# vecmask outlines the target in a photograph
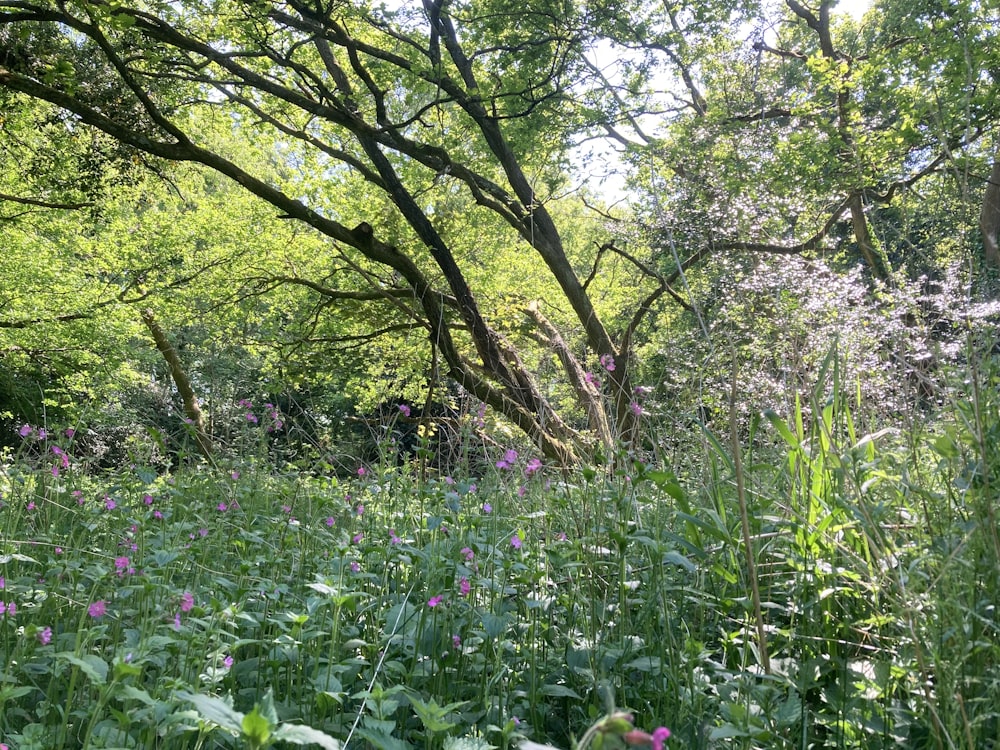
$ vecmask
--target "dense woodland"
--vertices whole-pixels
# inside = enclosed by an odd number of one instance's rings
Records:
[[[996,514],[1000,469],[1000,9],[982,0],[879,0],[857,17],[828,0],[525,0],[431,0],[385,3],[338,0],[0,0],[0,655],[0,747],[262,747],[279,742],[482,750],[528,741],[598,750],[664,742],[663,723],[676,747],[994,747],[1000,731],[1000,544]]]

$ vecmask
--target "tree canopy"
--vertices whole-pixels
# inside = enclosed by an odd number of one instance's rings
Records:
[[[985,186],[996,147],[998,87],[997,12],[971,0],[947,5],[884,0],[859,22],[836,14],[834,2],[571,3],[432,0],[393,7],[363,2],[238,1],[122,2],[0,0],[0,97],[5,164],[0,193],[6,222],[33,229],[51,254],[31,259],[51,280],[8,277],[10,299],[40,301],[32,283],[45,287],[44,310],[12,302],[5,306],[6,328],[43,330],[79,318],[104,329],[85,334],[89,341],[110,335],[102,310],[114,310],[125,326],[185,325],[210,314],[221,328],[253,325],[251,351],[273,348],[286,376],[311,356],[350,369],[357,346],[395,358],[416,382],[446,376],[522,430],[548,457],[563,462],[636,435],[636,351],[666,315],[699,317],[713,284],[690,276],[728,253],[744,259],[793,254],[837,259],[844,269],[862,262],[873,284],[886,285],[934,257],[940,248],[920,250],[912,214],[927,214],[961,232],[979,215],[988,259],[998,213]],[[617,173],[625,204],[584,178],[595,159]],[[922,191],[958,194],[959,214],[921,207]],[[89,211],[88,248],[75,231],[78,216]],[[198,423],[193,391],[185,400],[189,420]]]

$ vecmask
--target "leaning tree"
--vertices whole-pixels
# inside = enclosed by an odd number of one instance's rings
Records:
[[[691,115],[703,132],[802,119],[845,148],[855,144],[856,79],[850,77],[851,61],[830,45],[829,0],[812,10],[788,0],[793,18],[813,33],[803,54],[782,44],[761,52],[810,67],[833,113],[781,109],[725,112],[712,90],[710,55],[757,5],[739,0],[682,3],[467,0],[426,0],[393,8],[357,0],[173,0],[0,0],[0,90],[42,100],[65,112],[65,131],[98,130],[134,153],[169,161],[195,163],[224,175],[273,207],[276,214],[325,238],[339,272],[319,278],[289,272],[258,280],[262,289],[291,284],[332,301],[377,302],[395,318],[372,314],[373,324],[390,336],[403,323],[424,330],[429,357],[448,377],[516,424],[552,459],[567,462],[595,443],[608,448],[634,435],[638,409],[633,402],[634,342],[647,319],[667,300],[689,305],[672,284],[685,267],[717,250],[801,252],[817,249],[820,241],[762,242],[752,235],[690,244],[666,269],[654,252],[636,253],[607,230],[589,239],[590,252],[580,252],[579,223],[557,206],[576,147],[599,135],[660,160],[673,149],[672,171],[687,183],[701,182],[667,132],[649,124]],[[850,153],[836,151],[834,217],[850,212],[857,232],[865,227],[863,198],[876,190],[851,172]],[[491,289],[485,258],[516,267],[530,292]],[[273,142],[272,164],[264,171],[235,144],[241,139]],[[740,191],[720,181],[700,193]],[[667,97],[652,95],[657,83],[665,83]],[[627,274],[628,296],[616,288]],[[558,389],[548,374],[559,368]],[[968,142],[944,142],[952,150]]]

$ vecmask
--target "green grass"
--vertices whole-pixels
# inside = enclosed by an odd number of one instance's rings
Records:
[[[1000,477],[1000,403],[997,374],[974,373],[970,387],[921,436],[889,428],[868,434],[831,361],[812,397],[791,414],[759,420],[735,440],[704,432],[704,451],[677,468],[620,459],[618,471],[525,471],[529,454],[487,476],[419,479],[416,469],[372,466],[348,478],[273,468],[259,458],[169,473],[143,467],[102,475],[75,458],[72,438],[34,432],[3,462],[0,531],[0,741],[12,749],[258,747],[317,739],[306,727],[347,745],[384,750],[505,747],[521,739],[569,747],[574,737],[611,748],[634,736],[604,717],[625,707],[639,728],[671,727],[669,746],[692,748],[990,748],[1000,733],[1000,577],[995,509]],[[749,511],[743,529],[738,486]]]

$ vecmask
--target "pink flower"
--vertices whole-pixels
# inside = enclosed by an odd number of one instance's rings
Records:
[[[456,634],[452,636],[452,640],[453,648],[457,650],[461,649],[462,643],[460,636]]]
[[[537,457],[529,460],[526,465],[524,470],[525,476],[531,476],[543,468],[543,462]]]
[[[104,504],[105,508],[109,511],[114,510],[117,506],[116,502],[109,496],[104,496]]]
[[[142,499],[144,504],[148,506],[152,505],[153,501],[153,497],[149,494],[145,494]]]
[[[663,750],[665,740],[671,736],[671,732],[668,728],[661,726],[654,730],[651,743],[653,750]]]
[[[219,503],[216,507],[216,509],[220,512],[226,512],[228,508],[227,504],[224,501]]]
[[[512,448],[505,451],[502,459],[497,461],[495,465],[498,468],[504,470],[510,469],[518,460],[518,452]]]
[[[115,568],[120,571],[127,569],[129,567],[130,559],[126,556],[122,556],[115,559]]]
[[[466,561],[471,561],[474,559],[475,555],[474,551],[470,547],[465,547],[460,550],[460,554],[462,554]]]
[[[407,418],[411,416],[411,410],[409,406],[405,404],[400,404],[398,408],[400,413]]]
[[[461,577],[459,584],[459,592],[462,597],[466,597],[470,594],[471,590],[471,585],[467,577]]]
[[[427,603],[427,607],[433,608],[439,605],[443,599],[443,595],[437,595],[430,598]]]
[[[189,612],[193,608],[194,604],[194,599],[193,595],[189,592],[183,592],[180,608],[182,612]]]
[[[521,549],[522,545],[522,539],[519,533],[515,533],[511,538],[510,542],[512,547],[517,550]]]
[[[610,354],[605,354],[600,356],[600,362],[601,366],[605,368],[608,372],[612,372],[616,369],[614,357]]]
[[[365,476],[367,472],[365,468],[366,467],[360,466],[357,470],[357,474],[360,478],[361,477]]]
[[[47,645],[51,642],[52,636],[52,632],[51,627],[47,626],[40,630],[36,632],[36,637],[42,645]]]
[[[18,434],[23,438],[31,435],[33,431],[33,427],[25,423],[20,429]]]
[[[175,614],[173,626],[176,631],[180,631],[181,627],[181,616],[179,612]]]
[[[64,433],[66,438],[71,439],[74,437],[75,433],[75,429],[71,428],[67,428]]]
[[[600,380],[592,373],[588,371],[584,375],[584,379],[589,386],[596,390],[600,388],[601,384]]]
[[[332,527],[335,525],[335,521],[334,517],[330,516],[326,518],[325,523],[327,527]]]
[[[356,561],[352,561],[350,565],[350,570],[354,573],[359,573],[361,569],[360,563]]]
[[[663,750],[665,740],[671,736],[670,729],[660,726],[652,734],[636,729],[626,732],[623,736],[624,741],[628,744],[633,745],[650,745],[653,750]]]
[[[4,589],[5,587],[5,578],[2,576],[0,576],[0,590]]]
[[[361,517],[364,513],[365,508],[363,504],[359,504],[356,508],[356,514]]]
[[[526,495],[527,489],[524,485],[520,485],[517,491],[517,495],[522,498]]]
[[[88,608],[88,615],[92,618],[96,619],[105,615],[106,611],[106,602],[103,600],[99,600],[90,604]]]
[[[363,532],[360,532],[355,535],[352,538],[353,543],[357,544],[361,542],[364,536]]]
[[[394,545],[400,544],[402,541],[400,537],[396,533],[395,529],[389,529],[390,539],[390,543]]]
[[[227,669],[231,668],[234,662],[233,657],[228,654],[223,660],[223,666]]]

